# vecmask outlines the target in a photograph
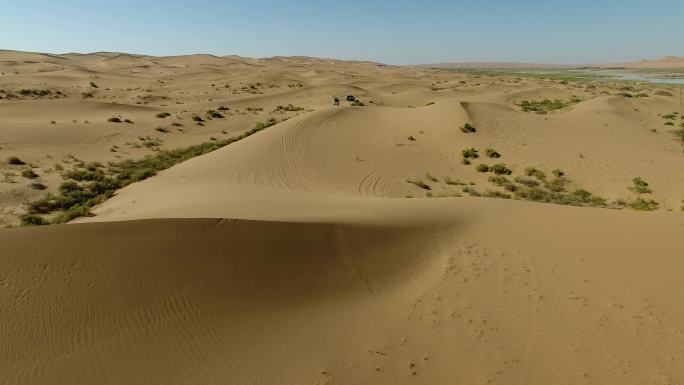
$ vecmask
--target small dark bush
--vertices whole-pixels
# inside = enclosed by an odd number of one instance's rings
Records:
[[[22,215],[20,218],[20,222],[21,226],[39,226],[48,224],[42,217],[35,215],[29,214],[25,214],[27,215]]]
[[[501,156],[497,151],[491,148],[486,148],[485,151],[486,155],[491,158],[500,158]]]
[[[484,164],[478,164],[476,167],[476,171],[483,173],[489,172],[490,168],[488,165]]]
[[[462,133],[473,133],[477,132],[477,129],[469,123],[465,123],[460,129]]]
[[[24,178],[31,179],[37,178],[39,176],[31,169],[24,169],[21,174]]]
[[[210,110],[208,111],[207,112],[207,116],[209,116],[210,118],[214,118],[221,119],[225,117],[219,112],[214,110]]]
[[[109,122],[120,123],[123,121],[118,117],[112,117],[107,120]]]
[[[425,183],[421,180],[412,180],[408,179],[407,182],[415,185],[425,190],[432,190],[431,186]]]
[[[19,158],[15,156],[11,156],[7,158],[7,164],[12,165],[25,165],[26,163]]]
[[[165,118],[172,115],[168,112],[161,112],[154,115],[158,118]]]
[[[39,190],[43,190],[47,189],[47,186],[39,182],[34,182],[30,185],[32,189]]]

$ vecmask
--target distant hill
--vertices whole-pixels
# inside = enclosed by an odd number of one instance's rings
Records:
[[[662,58],[653,60],[644,60],[622,63],[615,65],[627,68],[684,68],[684,57],[668,56]]]
[[[642,60],[629,62],[617,63],[587,64],[547,64],[529,63],[507,62],[472,62],[450,63],[441,63],[417,65],[416,67],[429,68],[473,68],[492,69],[496,68],[519,69],[566,69],[591,67],[598,68],[656,68],[660,69],[677,68],[684,68],[684,57],[667,56],[662,58],[653,60]]]

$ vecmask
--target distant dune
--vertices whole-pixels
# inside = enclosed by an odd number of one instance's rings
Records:
[[[684,383],[684,291],[680,290],[684,259],[684,162],[681,108],[673,86],[616,82],[551,80],[505,76],[483,76],[382,64],[301,57],[249,58],[196,55],[165,57],[108,53],[54,55],[1,51],[0,58],[0,218],[7,227],[0,230],[0,384],[265,384],[559,384],[677,384]],[[21,228],[17,224],[57,220],[69,214],[70,223]]]

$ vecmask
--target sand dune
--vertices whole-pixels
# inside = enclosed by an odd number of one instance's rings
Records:
[[[494,383],[569,384],[581,382],[635,384],[682,380],[682,297],[678,285],[682,262],[684,220],[676,213],[644,214],[465,198],[459,201],[424,200],[408,206],[395,201],[376,202],[375,217],[345,224],[268,222],[211,219],[157,220],[76,225],[0,231],[3,272],[3,333],[1,377],[5,383],[220,383],[229,378],[231,383]]]
[[[679,107],[669,87],[475,76],[438,71],[304,57],[257,59],[203,55],[167,57],[105,53],[52,55],[0,51],[0,159],[18,155],[27,165],[0,164],[0,219],[11,226],[26,212],[25,203],[48,192],[58,194],[67,170],[83,170],[82,164],[154,157],[164,150],[229,138],[271,118],[278,123],[239,141],[184,162],[124,188],[68,225],[0,229],[0,384],[110,384],[133,383],[186,384],[676,384],[684,381],[684,299],[678,285],[683,267],[684,239],[682,145],[672,133],[681,119],[671,116]],[[511,194],[475,165],[500,163],[510,167],[508,179],[525,178],[524,168],[534,165],[551,176],[556,167],[565,173],[563,192],[585,189],[613,203],[644,197],[659,202],[656,211],[579,207],[470,196]],[[564,107],[541,114],[522,111],[521,102],[560,99]],[[357,96],[365,106],[330,106],[333,97]],[[652,192],[639,194],[629,188],[637,175],[647,180]],[[464,165],[462,151],[472,147],[480,154]],[[39,175],[29,180],[21,175],[28,167]],[[460,131],[466,123],[478,128],[473,134]],[[496,149],[498,158],[487,157],[486,148]],[[108,122],[113,115],[133,122]],[[223,117],[210,117],[220,105]],[[31,188],[36,181],[47,190]]]

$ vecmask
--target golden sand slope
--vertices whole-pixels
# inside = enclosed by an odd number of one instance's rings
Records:
[[[676,213],[635,213],[466,198],[459,200],[384,201],[374,219],[344,224],[263,222],[209,219],[162,220],[85,224],[0,231],[1,305],[0,379],[6,384],[233,383],[237,384],[310,383],[362,384],[433,383],[619,384],[678,383],[683,381],[684,311],[679,283],[684,262],[682,258],[684,219]]]

